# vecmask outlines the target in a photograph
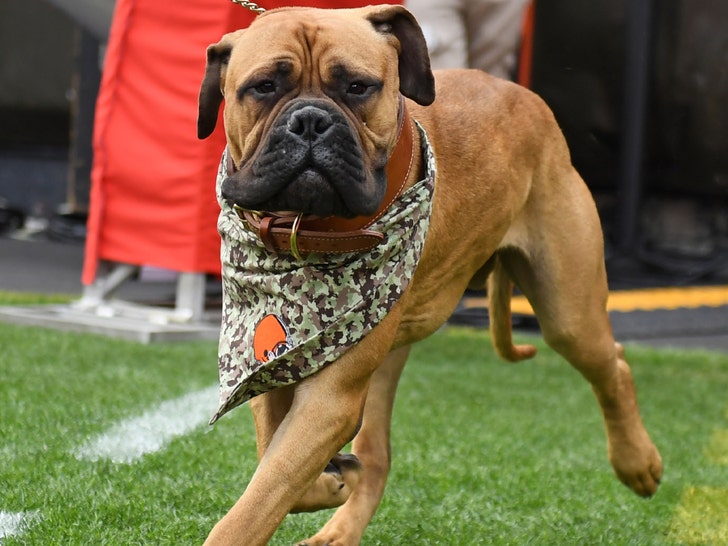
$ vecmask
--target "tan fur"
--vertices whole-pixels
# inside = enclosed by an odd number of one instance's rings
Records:
[[[340,360],[297,385],[273,391],[251,400],[258,435],[259,465],[242,497],[212,531],[206,545],[265,545],[287,513],[340,505],[329,522],[303,545],[357,545],[381,498],[390,466],[389,427],[396,387],[411,344],[435,332],[447,319],[469,285],[493,267],[490,283],[493,342],[501,356],[511,361],[532,357],[534,347],[512,345],[509,300],[514,282],[532,303],[547,342],[578,370],[591,385],[604,417],[610,460],[619,479],[640,495],[653,495],[663,472],[660,456],[641,423],[631,375],[620,346],[614,342],[606,308],[607,289],[601,229],[593,200],[570,160],[566,143],[549,109],[536,95],[518,86],[473,70],[436,73],[436,101],[429,107],[407,101],[412,117],[423,125],[433,145],[437,166],[437,181],[430,229],[421,261],[408,291],[383,322]],[[228,141],[237,162],[253,156],[283,99],[268,112],[236,100],[235,92],[254,66],[266,63],[266,54],[254,44],[266,43],[271,55],[301,50],[301,39],[312,49],[295,57],[302,84],[296,93],[325,96],[327,65],[344,57],[382,77],[385,87],[376,102],[353,118],[369,160],[394,146],[398,90],[397,51],[391,39],[372,32],[367,18],[406,17],[400,7],[377,7],[317,15],[316,45],[302,33],[299,12],[282,12],[291,31],[285,34],[261,17],[254,28],[224,39],[234,44],[229,63],[222,75]],[[321,471],[362,424],[351,449],[362,465],[343,465],[341,475]]]

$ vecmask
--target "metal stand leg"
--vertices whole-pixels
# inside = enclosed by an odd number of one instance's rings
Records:
[[[73,305],[80,310],[89,310],[97,308],[106,303],[109,299],[121,285],[138,272],[139,267],[128,264],[117,264],[112,266],[109,273],[105,275],[98,275],[94,283],[84,288],[82,298]]]
[[[183,320],[195,322],[202,320],[205,308],[205,275],[201,273],[180,273],[177,280],[175,314],[179,320]]]

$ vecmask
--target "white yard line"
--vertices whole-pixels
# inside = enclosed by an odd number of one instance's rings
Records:
[[[175,438],[187,434],[210,419],[217,408],[219,387],[215,386],[186,394],[178,398],[166,401],[138,416],[121,421],[114,425],[107,431],[74,450],[75,456],[79,459],[94,461],[102,459],[108,459],[116,463],[131,463],[146,454],[158,451]]]
[[[2,543],[2,539],[7,538],[21,534],[25,529],[39,518],[39,512],[19,512],[15,513],[11,512],[0,511],[0,544]]]

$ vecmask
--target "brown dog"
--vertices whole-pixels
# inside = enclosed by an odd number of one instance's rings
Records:
[[[663,470],[660,457],[642,424],[630,371],[619,344],[615,343],[606,309],[607,289],[600,224],[588,189],[572,166],[564,138],[547,106],[530,91],[477,71],[443,71],[433,78],[422,33],[412,16],[401,6],[377,6],[353,10],[279,9],[260,15],[248,29],[230,34],[208,49],[208,65],[200,96],[199,137],[204,138],[213,131],[222,98],[230,164],[221,188],[222,204],[235,205],[241,214],[240,225],[263,240],[268,250],[302,260],[352,251],[352,255],[370,250],[351,249],[339,240],[341,233],[372,237],[373,221],[391,201],[418,181],[426,165],[419,146],[421,138],[408,116],[420,123],[432,144],[437,172],[429,229],[411,284],[382,321],[335,361],[303,379],[257,396],[251,400],[257,432],[259,465],[242,497],[210,533],[207,544],[265,545],[288,512],[340,506],[324,528],[302,545],[357,545],[381,499],[390,465],[389,430],[395,390],[411,344],[432,334],[446,321],[468,286],[482,287],[488,277],[493,340],[499,355],[510,361],[533,356],[534,347],[512,345],[509,308],[512,282],[527,296],[537,315],[546,341],[579,371],[591,385],[603,413],[608,441],[608,456],[618,478],[641,496],[655,494]],[[414,139],[404,146],[407,169],[395,169],[401,140]],[[336,454],[356,433],[352,448],[355,457]]]

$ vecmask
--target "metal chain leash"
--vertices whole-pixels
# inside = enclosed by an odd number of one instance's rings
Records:
[[[248,9],[253,12],[257,14],[263,13],[267,10],[254,2],[246,0],[230,0],[235,4],[236,4]]]

